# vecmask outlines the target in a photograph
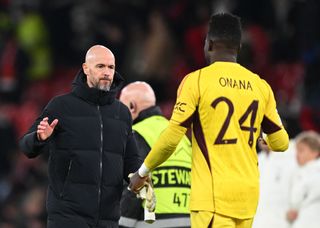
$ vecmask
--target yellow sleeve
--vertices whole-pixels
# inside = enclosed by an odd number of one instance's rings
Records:
[[[282,152],[287,150],[289,145],[289,138],[287,133],[282,127],[282,129],[274,133],[267,135],[266,140],[267,143],[269,147],[272,151],[277,151]]]
[[[263,130],[266,134],[271,133],[273,133],[278,130],[280,130],[276,128],[283,128],[282,122],[280,117],[277,111],[275,98],[272,90],[268,83],[267,83],[263,80],[264,81],[266,86],[267,86],[267,99],[266,104],[264,117],[262,125]]]
[[[191,121],[191,119],[198,105],[199,99],[199,80],[200,70],[198,70],[186,76],[180,84],[180,85],[177,92],[177,98],[171,118],[170,122],[186,127],[186,128],[190,127]]]
[[[144,161],[144,165],[150,170],[155,168],[169,158],[171,154],[175,151],[176,147],[186,132],[188,127],[190,127],[192,121],[192,117],[198,105],[199,97],[199,75],[200,71],[196,71],[186,76],[181,82],[177,92],[177,98],[169,125],[164,131],[161,135]]]
[[[163,131],[159,138],[146,158],[144,162],[145,166],[151,171],[152,170],[168,159],[170,156],[175,150],[181,139],[184,135],[185,134],[187,129],[181,126],[171,123],[169,123],[168,127]]]
[[[269,147],[274,151],[284,151],[288,148],[289,144],[289,138],[287,133],[283,125],[280,117],[277,111],[276,106],[276,102],[271,87],[264,81],[267,86],[268,98],[267,100],[265,112],[262,123],[262,128],[263,132],[267,134],[267,136],[266,140]]]

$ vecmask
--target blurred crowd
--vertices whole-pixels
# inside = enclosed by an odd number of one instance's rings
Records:
[[[182,78],[190,72],[206,65],[203,54],[203,47],[209,15],[216,12],[228,11],[240,16],[243,24],[243,42],[239,62],[258,74],[270,84],[275,94],[279,112],[291,138],[306,130],[313,130],[320,132],[320,54],[320,31],[317,25],[320,20],[320,0],[200,0],[196,1],[186,0],[131,0],[90,0],[57,0],[53,1],[35,0],[0,0],[0,228],[37,228],[45,227],[46,219],[45,209],[46,181],[46,155],[30,161],[22,155],[17,148],[17,140],[25,132],[47,102],[53,96],[70,90],[72,80],[84,60],[85,50],[94,44],[101,44],[111,49],[115,55],[117,71],[126,79],[127,83],[138,80],[146,81],[154,88],[158,102],[166,116],[170,115],[175,100],[176,90]]]

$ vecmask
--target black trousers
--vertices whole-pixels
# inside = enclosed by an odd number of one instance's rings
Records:
[[[102,220],[98,222],[98,224],[93,226],[88,224],[87,223],[84,219],[80,218],[73,217],[71,218],[48,218],[47,223],[47,228],[118,228],[118,222],[112,221]]]

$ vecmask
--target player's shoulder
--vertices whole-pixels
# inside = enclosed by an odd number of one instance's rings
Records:
[[[207,65],[209,66],[206,66],[202,68],[200,68],[191,72],[184,77],[182,81],[184,84],[184,80],[185,82],[186,80],[191,82],[200,81],[198,80],[204,76],[202,75],[206,75],[209,71],[210,73],[210,68],[212,68],[212,65]]]
[[[72,95],[69,91],[69,93],[60,94],[53,97],[52,100],[61,100],[68,99],[73,96]]]
[[[242,70],[242,71],[246,72],[246,73],[250,78],[251,79],[255,81],[261,88],[265,90],[269,90],[270,88],[270,86],[267,81],[262,78],[256,73],[255,73],[247,68],[241,65],[240,66]]]
[[[252,71],[246,67],[241,65],[242,64],[238,64],[239,68],[239,70],[246,74],[247,75],[248,75],[254,79],[258,80],[258,81],[262,80],[260,76],[256,73]]]
[[[55,96],[50,99],[46,106],[46,109],[51,110],[60,110],[62,106],[64,106],[65,103],[69,104],[71,103],[67,101],[70,99],[70,93],[65,93],[67,94],[63,94],[57,95]]]
[[[184,87],[186,85],[192,86],[193,85],[198,84],[199,76],[199,75],[201,71],[201,69],[197,70],[191,72],[184,76],[184,77],[180,83],[180,85],[178,91],[180,91],[182,87]]]
[[[265,93],[269,93],[269,92],[271,89],[271,87],[267,81],[261,78],[258,74],[254,74],[256,78],[256,81],[259,83],[257,83],[259,86],[260,90],[264,91]]]
[[[184,80],[194,80],[198,78],[201,73],[201,70],[203,69],[198,69],[196,70],[191,72],[186,75],[183,79]]]
[[[71,93],[66,93],[64,94],[60,94],[53,97],[51,99],[49,102],[50,103],[55,104],[59,103],[64,102],[67,100],[68,100],[72,97]]]

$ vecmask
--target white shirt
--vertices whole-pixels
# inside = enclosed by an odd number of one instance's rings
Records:
[[[320,228],[320,159],[316,159],[307,163],[303,166],[296,170],[292,177],[292,180],[290,188],[289,201],[289,209],[295,209],[298,211],[298,215],[297,219],[293,222],[291,227],[296,228]]]
[[[268,153],[262,152],[258,155],[260,175],[260,197],[257,212],[253,224],[253,228],[268,228],[272,227],[277,228],[284,228],[288,226],[286,216],[288,201],[288,191],[292,172],[297,168],[297,164],[295,156],[295,144],[293,140],[291,140],[287,152],[272,152]]]

